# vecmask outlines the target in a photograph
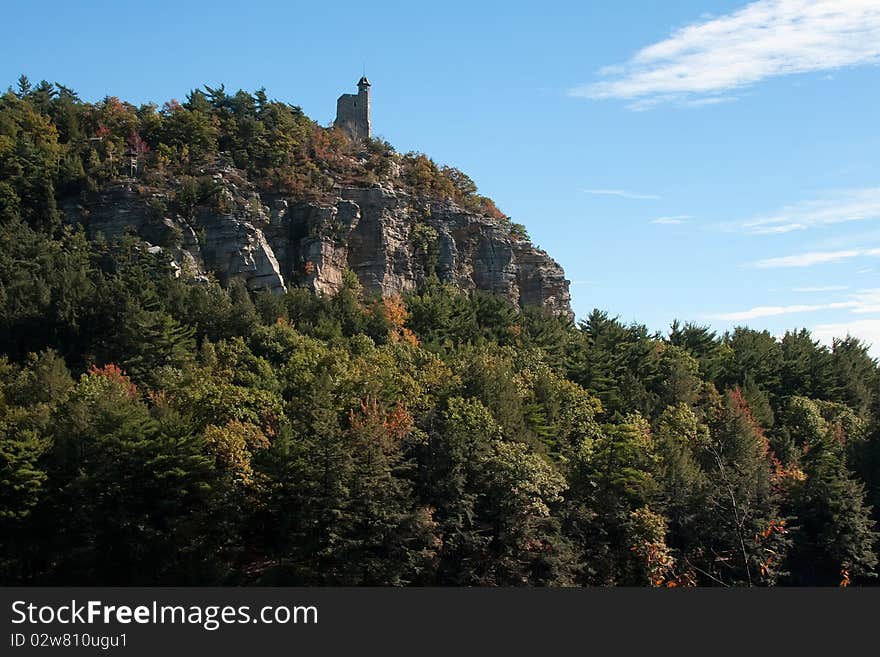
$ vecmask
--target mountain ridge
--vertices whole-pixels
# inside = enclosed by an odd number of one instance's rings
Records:
[[[250,289],[284,290],[288,285],[302,285],[322,294],[337,290],[346,269],[352,270],[366,291],[389,295],[417,291],[432,277],[466,291],[484,290],[505,296],[515,307],[536,306],[571,319],[569,284],[560,265],[530,242],[524,226],[514,222],[488,198],[479,194],[475,182],[455,167],[440,166],[421,152],[399,153],[387,142],[335,126],[323,127],[305,115],[298,106],[269,99],[265,91],[227,93],[223,86],[192,90],[184,100],[136,106],[111,95],[96,103],[83,102],[71,88],[42,82],[34,87],[23,75],[17,92],[10,89],[3,97],[4,112],[0,146],[0,220],[19,216],[33,228],[53,232],[63,224],[84,225],[90,238],[114,238],[132,232],[156,252],[167,252],[178,275],[191,275],[196,282],[211,273],[223,283],[242,278]]]
[[[302,285],[321,295],[338,292],[346,270],[352,270],[365,290],[387,296],[416,292],[432,275],[465,291],[481,290],[499,294],[518,307],[535,306],[571,319],[569,284],[561,267],[548,254],[511,229],[508,222],[466,210],[451,200],[414,195],[389,180],[363,187],[340,184],[320,201],[282,193],[260,192],[241,170],[221,162],[199,168],[198,175],[212,179],[214,201],[195,204],[190,218],[169,210],[169,201],[181,192],[179,181],[170,181],[161,187],[145,187],[132,177],[113,182],[99,191],[98,197],[83,217],[83,208],[74,202],[63,209],[67,220],[84,224],[92,240],[100,236],[115,238],[133,231],[152,248],[169,254],[175,272],[198,281],[213,273],[224,284],[238,277],[252,290],[284,291],[290,285]]]

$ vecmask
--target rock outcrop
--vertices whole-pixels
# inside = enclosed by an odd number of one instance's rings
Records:
[[[432,274],[465,290],[484,290],[503,295],[519,307],[534,305],[571,318],[569,284],[561,267],[544,252],[514,232],[509,223],[469,212],[448,201],[422,199],[387,184],[365,187],[341,186],[323,203],[257,193],[237,169],[217,167],[203,172],[215,183],[210,198],[193,207],[187,218],[169,211],[174,191],[140,187],[133,181],[106,188],[84,219],[68,208],[68,216],[84,222],[93,238],[100,233],[109,239],[133,232],[152,245],[167,251],[179,273],[201,279],[212,273],[224,284],[235,278],[245,281],[249,288],[282,291],[290,284],[305,285],[321,294],[332,294],[341,286],[346,269],[353,271],[365,289],[387,295],[413,292]]]

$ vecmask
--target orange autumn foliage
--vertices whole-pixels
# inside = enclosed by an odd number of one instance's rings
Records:
[[[400,296],[395,295],[382,298],[382,311],[389,324],[389,339],[393,342],[403,342],[415,347],[419,345],[418,337],[409,329],[405,326],[405,322],[409,319],[410,314]]]
[[[415,423],[412,416],[399,401],[393,409],[387,410],[381,406],[375,398],[368,397],[360,402],[360,409],[357,413],[353,408],[349,413],[349,425],[354,432],[361,436],[389,442],[395,442],[410,434]]]
[[[114,364],[110,363],[100,367],[92,365],[88,372],[89,375],[102,377],[115,383],[123,389],[128,397],[132,399],[137,397],[137,388],[131,380],[121,368]]]

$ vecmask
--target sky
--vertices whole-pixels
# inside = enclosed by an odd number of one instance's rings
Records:
[[[297,105],[323,125],[333,120],[337,96],[352,92],[363,70],[371,80],[373,132],[402,152],[417,150],[464,171],[566,269],[578,319],[595,308],[665,333],[674,318],[727,330],[741,324],[778,334],[804,326],[825,343],[849,333],[874,345],[873,354],[880,357],[880,6],[879,0],[637,1],[516,2],[302,2],[279,0],[188,2],[6,1],[0,31],[0,88],[14,84],[20,74],[65,84],[91,102],[112,94],[135,103],[183,99],[193,87],[225,83],[227,90],[266,88],[268,96]]]

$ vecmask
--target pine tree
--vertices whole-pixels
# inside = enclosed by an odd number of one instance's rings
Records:
[[[46,547],[40,551],[32,572],[40,583],[124,585],[215,581],[218,575],[214,558],[216,547],[210,543],[211,498],[214,478],[212,466],[193,436],[164,434],[138,399],[136,388],[118,368],[106,367],[83,376],[56,417],[58,428],[47,471],[53,483],[53,491],[39,511],[41,532],[32,537]]]
[[[488,571],[491,567],[488,550],[493,537],[477,513],[482,471],[492,451],[492,444],[501,438],[501,429],[489,410],[479,400],[455,397],[448,399],[446,407],[428,429],[426,441],[418,451],[418,470],[420,495],[435,512],[442,543],[435,569],[437,585],[475,585],[489,577]]]
[[[833,585],[874,576],[877,563],[876,545],[878,538],[870,508],[865,501],[865,487],[847,469],[841,456],[839,447],[829,443],[830,435],[809,444],[803,467],[806,478],[794,489],[792,505],[798,521],[791,558],[791,583],[811,585]]]
[[[666,516],[672,538],[670,546],[680,551],[684,561],[700,550],[702,538],[700,524],[705,507],[708,481],[699,461],[700,452],[707,447],[709,439],[708,428],[699,423],[693,411],[684,404],[666,409],[660,418],[655,436],[656,451],[658,456],[656,468],[659,491],[657,504]]]
[[[710,438],[700,452],[700,463],[707,476],[706,504],[700,518],[701,540],[704,552],[700,561],[694,565],[704,584],[743,585],[773,584],[783,572],[789,541],[787,522],[780,509],[780,491],[768,442],[739,389],[727,392],[722,409],[710,426]]]
[[[181,324],[168,313],[162,309],[157,299],[148,297],[142,306],[134,310],[126,322],[122,348],[126,355],[125,362],[126,368],[137,381],[152,381],[157,370],[165,366],[179,366],[192,358],[195,347],[192,328]]]

